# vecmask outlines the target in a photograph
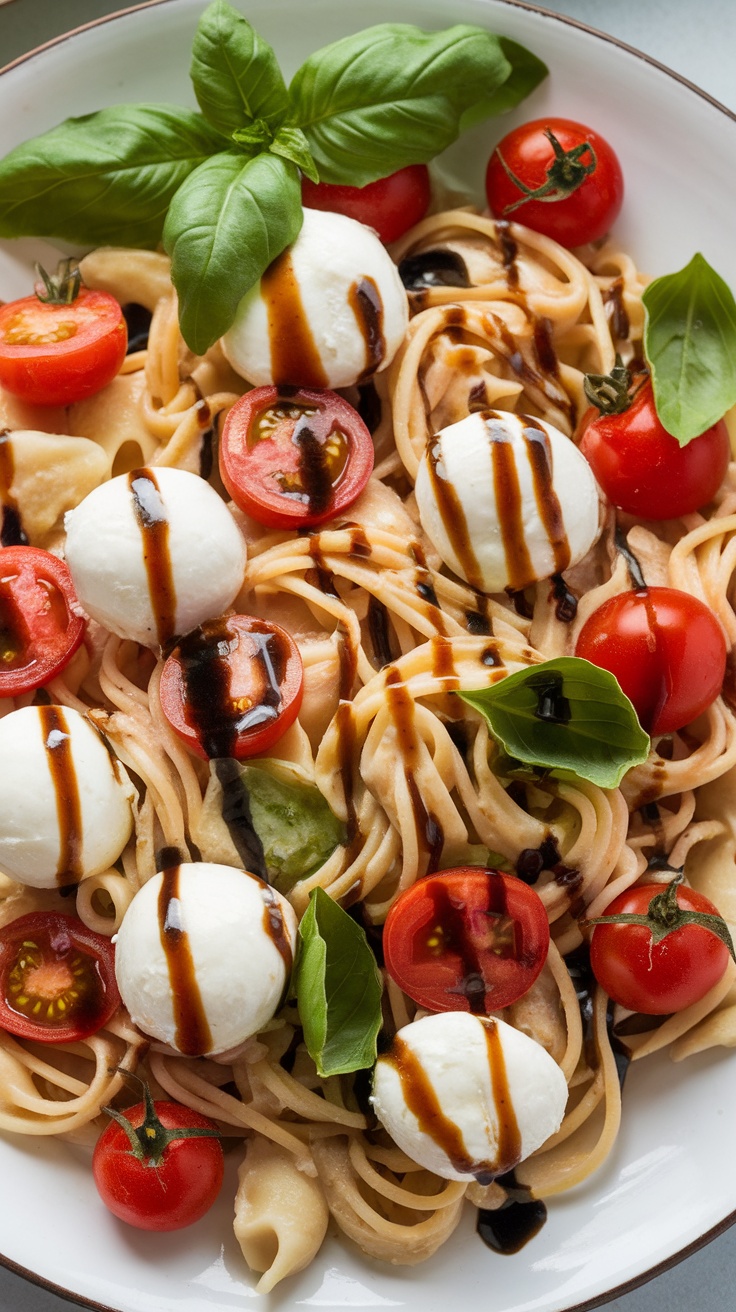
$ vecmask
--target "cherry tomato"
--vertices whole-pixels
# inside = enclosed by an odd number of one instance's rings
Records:
[[[16,696],[42,686],[65,667],[82,642],[87,623],[80,613],[70,573],[65,563],[47,551],[29,546],[16,546],[0,549],[0,696]]]
[[[206,622],[179,641],[164,664],[160,686],[161,709],[174,730],[194,753],[204,759],[227,757],[241,759],[267,751],[295,721],[301,704],[303,689],[303,667],[299,650],[290,635],[278,625],[248,616],[233,615]]]
[[[461,867],[417,880],[392,906],[384,926],[383,947],[387,972],[418,1005],[433,1011],[460,1010],[487,1014],[511,1004],[527,993],[543,968],[548,952],[550,936],[546,909],[535,890],[513,875],[475,867]]]
[[[595,925],[590,946],[591,967],[597,980],[612,999],[630,1010],[653,1015],[678,1012],[698,1001],[722,978],[729,959],[728,947],[713,932],[698,924],[685,924],[669,933],[658,943],[654,942],[649,928],[643,925],[624,923]],[[627,914],[646,915],[652,899],[663,893],[663,885],[637,885],[619,896],[606,909],[605,916]],[[677,905],[684,910],[718,916],[718,910],[706,897],[692,889],[680,885],[676,893]]]
[[[305,177],[302,181],[302,199],[305,207],[341,213],[376,230],[381,240],[387,244],[398,239],[425,215],[430,203],[430,183],[428,170],[425,164],[416,164],[404,168],[384,178],[362,187],[324,183],[314,183]]]
[[[0,929],[0,1028],[19,1037],[45,1042],[71,1042],[92,1034],[103,1027],[121,1004],[114,971],[114,949],[109,939],[88,928],[73,915],[37,911],[22,916]]]
[[[359,415],[347,401],[332,391],[300,389],[282,395],[275,386],[255,388],[237,401],[227,416],[220,446],[220,472],[224,484],[237,506],[267,527],[291,529],[316,525],[346,510],[362,492],[373,469],[374,451],[371,435]]]
[[[630,514],[652,520],[662,520],[692,513],[712,500],[725,475],[730,457],[728,429],[722,420],[682,447],[663,427],[656,414],[651,382],[643,384],[631,406],[620,414],[600,415],[585,429],[580,446],[603,492],[614,505]]]
[[[489,207],[496,218],[515,220],[569,248],[597,240],[608,232],[621,209],[624,185],[620,163],[612,148],[598,133],[579,123],[561,118],[533,120],[514,129],[498,144],[489,161],[486,173],[486,191]]]
[[[114,297],[104,292],[82,289],[70,304],[43,303],[35,294],[0,306],[0,383],[10,392],[33,404],[63,406],[88,397],[99,391],[117,375],[126,353],[127,331],[121,307]]]
[[[643,728],[651,734],[667,734],[684,727],[704,711],[720,693],[726,667],[726,644],[718,619],[701,601],[677,589],[654,587],[623,593],[603,603],[585,622],[578,637],[575,654],[612,673],[634,706]]]
[[[118,1218],[140,1229],[163,1232],[182,1228],[199,1220],[211,1207],[220,1190],[224,1172],[222,1148],[218,1137],[192,1137],[170,1138],[161,1151],[146,1157],[136,1156],[124,1127],[112,1120],[98,1139],[93,1156],[93,1173],[97,1188],[105,1204]],[[173,1102],[157,1101],[153,1105],[156,1121],[163,1130],[216,1129],[213,1122],[198,1112]],[[133,1129],[150,1123],[145,1102],[124,1111],[125,1118]]]

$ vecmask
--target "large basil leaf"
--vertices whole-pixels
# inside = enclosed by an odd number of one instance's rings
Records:
[[[226,0],[213,0],[202,15],[194,39],[190,72],[197,100],[205,116],[218,131],[229,137],[236,129],[261,118],[272,130],[282,122],[288,107],[288,92],[273,49]]]
[[[460,24],[440,32],[426,33],[408,24],[382,24],[336,42],[314,53],[299,69],[290,85],[291,121],[305,132],[321,181],[362,186],[407,165],[427,161],[457,139],[464,113],[480,102],[488,101],[512,72],[497,37],[479,28]]]
[[[639,724],[635,710],[612,674],[578,657],[562,657],[511,674],[486,689],[456,694],[484,715],[492,733],[510,755],[520,761],[551,769],[565,770],[607,789],[617,787],[628,769],[648,759],[650,739]]]
[[[299,927],[300,942],[295,971],[295,986],[298,1009],[307,1047],[321,1077],[351,1072],[372,1066],[376,1058],[376,1042],[381,1023],[381,978],[364,931],[320,888],[314,891]]]
[[[489,117],[506,113],[515,108],[535,90],[548,74],[549,70],[544,62],[522,45],[506,37],[498,37],[499,45],[511,68],[509,76],[497,89],[493,95],[479,102],[464,114],[461,121],[461,132]]]
[[[153,248],[160,242],[169,201],[187,177],[223,144],[219,136],[198,113],[168,105],[120,105],[78,118],[69,119],[50,131],[15,148],[0,163],[0,237],[34,236],[59,238],[82,244],[116,244]]]
[[[296,238],[302,223],[301,190],[298,171],[292,163],[268,152],[249,159],[236,151],[219,153],[200,166],[185,182],[171,202],[163,234],[164,246],[172,258],[172,279],[179,295],[179,317],[182,334],[194,353],[202,354],[232,325],[239,302],[277,255]]]
[[[720,419],[736,402],[736,305],[732,291],[699,252],[683,270],[654,280],[645,290],[643,300],[646,312],[644,348],[651,370],[656,411],[663,425],[683,446]]]
[[[345,826],[334,814],[319,789],[296,778],[292,772],[287,774],[288,766],[271,768],[265,765],[240,765],[240,776],[248,797],[252,825],[262,845],[267,878],[280,892],[286,893],[300,880],[322,865],[340,843],[345,841]]]

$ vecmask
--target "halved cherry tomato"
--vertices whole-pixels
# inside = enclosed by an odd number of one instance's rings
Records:
[[[0,308],[0,383],[10,392],[33,404],[63,406],[89,397],[100,390],[117,375],[126,353],[127,329],[120,304],[108,293],[82,289],[70,304],[46,303],[34,295],[10,302]]]
[[[302,180],[302,199],[305,207],[319,210],[337,212],[373,228],[383,242],[387,244],[396,240],[424,217],[429,206],[431,190],[428,168],[422,163],[405,167],[384,178],[361,187],[324,183],[314,183],[304,176]]]
[[[23,915],[0,929],[0,1028],[19,1037],[45,1042],[72,1042],[92,1034],[104,1026],[121,1003],[114,972],[114,949],[111,940],[90,929],[74,916],[60,913],[37,912]]]
[[[0,549],[0,696],[15,696],[42,686],[63,669],[81,644],[87,621],[81,616],[70,573],[65,563],[47,551],[29,546],[14,546]]]
[[[544,905],[535,890],[513,875],[474,867],[461,867],[417,880],[392,906],[384,926],[383,947],[387,972],[418,1005],[433,1011],[464,1010],[484,1014],[510,1005],[528,992],[545,964],[550,940],[549,925]]]
[[[580,446],[603,492],[614,505],[630,514],[653,520],[673,518],[694,512],[712,500],[725,475],[730,457],[729,432],[722,420],[682,447],[664,428],[656,413],[651,382],[645,382],[629,407],[619,414],[599,415],[585,429]]]
[[[362,492],[373,469],[374,451],[371,435],[357,412],[346,400],[330,390],[297,389],[289,392],[270,386],[253,389],[237,401],[226,418],[220,446],[220,470],[223,483],[238,506],[265,526],[289,529],[316,525],[346,510]]]
[[[628,923],[595,925],[590,946],[591,967],[596,978],[608,995],[627,1009],[649,1015],[668,1014],[680,1011],[700,1000],[722,978],[729,960],[729,948],[710,930],[698,924],[684,924],[655,943],[647,926]],[[605,910],[604,916],[628,914],[646,915],[653,898],[663,895],[663,885],[651,884],[632,887],[615,899]],[[705,896],[680,884],[676,891],[677,905],[684,910],[718,917],[719,911]]]
[[[597,240],[608,232],[619,212],[623,201],[624,182],[619,160],[610,145],[596,132],[577,122],[560,118],[532,120],[514,129],[500,141],[487,164],[486,191],[489,207],[496,218],[514,220],[553,239],[568,248]]]
[[[726,645],[721,626],[713,613],[701,601],[679,590],[663,587],[650,587],[624,593],[605,601],[584,623],[577,640],[575,654],[612,673],[633,704],[643,728],[653,734],[668,734],[686,726],[707,708],[721,691],[726,665]]]
[[[300,708],[303,690],[303,667],[299,650],[290,635],[277,625],[253,617],[233,615],[206,622],[179,641],[164,664],[160,686],[161,705],[168,722],[194,753],[204,759],[227,757],[242,759],[268,750],[294,722]]]

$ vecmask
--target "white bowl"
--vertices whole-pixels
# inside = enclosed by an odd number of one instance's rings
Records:
[[[625,1092],[622,1132],[610,1161],[587,1185],[550,1205],[547,1225],[517,1257],[497,1258],[473,1235],[470,1212],[460,1232],[421,1268],[387,1269],[332,1239],[312,1266],[273,1295],[268,1307],[391,1307],[436,1312],[461,1304],[465,1312],[550,1312],[587,1306],[644,1277],[733,1220],[736,1212],[736,1143],[729,1129],[736,1100],[736,1059],[718,1050],[675,1067],[663,1056],[632,1067]],[[655,274],[681,268],[697,249],[736,287],[736,248],[731,232],[736,203],[736,175],[723,161],[736,158],[736,117],[643,56],[562,19],[504,0],[371,0],[248,0],[247,16],[274,46],[288,74],[316,47],[369,23],[403,20],[429,27],[472,21],[522,42],[547,61],[552,75],[512,117],[477,128],[448,153],[448,163],[478,194],[491,143],[514,122],[552,112],[591,123],[610,139],[623,163],[628,194],[616,232],[641,266]],[[37,1139],[0,1139],[0,1246],[6,1262],[80,1300],[128,1312],[224,1312],[257,1297],[231,1232],[232,1168],[219,1206],[191,1231],[159,1236],[124,1229],[99,1205],[89,1170],[65,1145]],[[191,41],[203,0],[163,0],[99,22],[22,59],[0,75],[0,154],[67,117],[120,101],[151,100],[195,104],[187,74]],[[32,260],[44,254],[42,243],[0,243],[0,289],[5,298],[26,293]]]

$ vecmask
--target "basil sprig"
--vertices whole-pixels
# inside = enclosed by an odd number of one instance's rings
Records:
[[[579,657],[562,657],[513,673],[486,689],[458,694],[484,716],[492,733],[509,755],[519,761],[548,769],[568,771],[603,788],[616,788],[628,769],[647,760],[651,741],[639,724],[634,708],[613,675]]]
[[[736,402],[736,303],[730,289],[699,252],[685,268],[674,274],[658,278],[646,288],[643,297],[646,314],[644,341],[645,354],[650,366],[657,414],[665,429],[683,446],[717,422]]]
[[[307,1047],[321,1077],[372,1067],[376,1058],[376,1042],[381,1023],[381,980],[375,960],[363,931],[348,914],[321,889],[316,888],[299,926],[300,941],[295,972],[295,986],[297,1005]]]
[[[83,245],[112,244],[155,247],[161,240],[172,259],[172,277],[179,296],[182,334],[190,347],[200,355],[231,325],[238,303],[272,261],[298,234],[302,220],[299,170],[314,180],[364,185],[411,163],[426,162],[452,142],[468,123],[515,106],[546,76],[547,68],[520,45],[466,24],[430,34],[406,24],[383,24],[329,45],[308,58],[287,89],[272,48],[226,0],[212,0],[200,19],[193,45],[191,76],[201,113],[168,106],[123,105],[65,122],[53,130],[14,149],[0,164],[0,237],[53,236]]]

